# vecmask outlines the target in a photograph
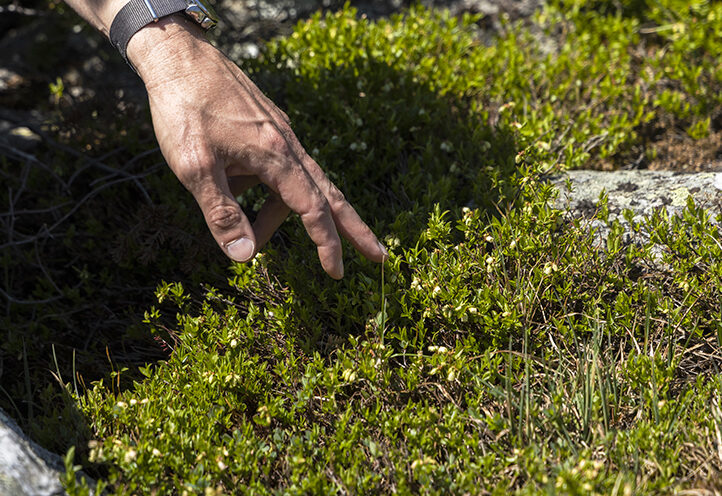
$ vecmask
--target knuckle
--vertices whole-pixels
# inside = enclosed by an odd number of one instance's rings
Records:
[[[331,183],[328,192],[328,197],[329,203],[335,206],[340,206],[346,203],[346,198],[342,191],[337,187]]]
[[[210,209],[210,210],[206,216],[207,223],[211,229],[216,230],[226,231],[231,229],[238,225],[242,220],[242,215],[238,208],[227,205],[219,205]]]
[[[341,251],[342,249],[342,244],[340,239],[337,235],[326,242],[326,247],[332,251]]]
[[[286,153],[288,149],[288,142],[285,136],[282,131],[278,130],[274,130],[267,138],[266,143],[269,149],[275,152],[280,153]]]
[[[310,206],[302,216],[305,223],[316,224],[324,222],[330,215],[330,209],[328,203],[325,199],[313,197],[314,198]]]
[[[178,170],[177,175],[182,182],[187,182],[191,183],[195,182],[211,173],[216,164],[216,157],[209,147],[203,146],[195,146],[182,151],[178,160]]]

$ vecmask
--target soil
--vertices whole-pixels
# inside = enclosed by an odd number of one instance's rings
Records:
[[[675,130],[667,130],[652,146],[657,156],[649,162],[648,169],[657,171],[668,170],[690,172],[717,172],[722,171],[722,131],[713,132],[707,137],[694,141],[686,135]]]

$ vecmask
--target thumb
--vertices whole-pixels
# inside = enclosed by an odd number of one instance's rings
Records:
[[[226,255],[233,260],[244,263],[254,257],[256,246],[256,240],[251,224],[238,203],[232,195],[228,186],[227,181],[223,181],[220,185],[216,183],[209,185],[199,191],[195,196],[204,216],[206,222],[214,238]]]

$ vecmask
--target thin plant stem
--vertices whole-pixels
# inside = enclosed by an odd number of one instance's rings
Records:
[[[381,262],[381,318],[380,322],[381,338],[381,343],[383,347],[385,345],[384,341],[386,321],[386,309],[385,286],[385,262]]]

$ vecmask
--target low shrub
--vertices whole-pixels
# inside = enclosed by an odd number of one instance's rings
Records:
[[[302,142],[387,244],[392,256],[382,269],[346,251],[346,279],[336,283],[323,274],[301,225],[292,219],[251,264],[230,266],[227,285],[211,279],[210,270],[195,270],[186,235],[163,222],[186,213],[148,207],[147,223],[127,234],[113,255],[135,282],[151,266],[172,274],[156,291],[158,305],[145,312],[145,322],[165,356],[137,368],[129,357],[111,359],[112,372],[94,384],[67,386],[93,434],[87,448],[73,439],[85,464],[117,494],[184,494],[487,493],[656,494],[691,488],[719,489],[720,367],[722,247],[718,224],[693,203],[679,219],[657,214],[630,228],[650,234],[647,241],[629,244],[618,221],[608,221],[603,200],[597,217],[609,223],[610,233],[602,246],[589,226],[549,206],[555,192],[541,180],[547,172],[589,164],[618,166],[653,151],[657,127],[684,132],[691,141],[719,130],[720,7],[717,3],[560,1],[545,6],[531,23],[505,23],[495,42],[487,47],[474,35],[478,19],[415,8],[393,19],[370,22],[349,9],[299,24],[290,37],[271,42],[259,60],[245,62],[245,68],[288,113]],[[104,297],[116,286],[118,274],[103,264]],[[149,188],[167,203],[179,201],[176,189]],[[262,190],[239,198],[249,211],[263,199]],[[76,289],[74,303],[93,291],[87,276]],[[186,248],[167,256],[157,255],[170,241]],[[87,487],[68,476],[68,491],[82,493]],[[83,236],[101,229],[89,218]],[[13,340],[13,355],[21,354],[24,342]],[[12,310],[32,322],[31,310]],[[91,252],[97,237],[82,237]],[[65,460],[75,473],[74,451]]]
[[[554,194],[538,177],[549,169],[620,154],[639,143],[636,131],[660,115],[680,124],[685,117],[653,103],[654,88],[634,85],[660,59],[639,63],[630,53],[639,41],[638,20],[614,14],[595,18],[581,7],[564,16],[552,5],[538,19],[548,29],[570,29],[549,52],[521,26],[509,26],[495,46],[480,46],[472,35],[473,18],[457,19],[417,9],[400,18],[372,23],[349,11],[301,23],[290,38],[275,41],[251,71],[287,109],[304,143],[385,239],[392,257],[382,270],[353,256],[344,282],[330,282],[315,265],[312,247],[298,224],[288,225],[275,245],[248,265],[234,265],[227,290],[208,287],[199,299],[178,283],[163,283],[156,292],[161,305],[145,317],[169,351],[168,359],[141,369],[145,377],[122,389],[112,380],[99,383],[78,399],[96,434],[89,458],[109,467],[108,481],[120,493],[423,493],[655,493],[703,485],[720,470],[714,434],[720,423],[718,361],[711,356],[720,344],[720,233],[704,211],[690,204],[683,218],[656,216],[631,229],[653,233],[647,243],[624,244],[621,225],[614,221],[604,247],[592,231],[548,206]],[[260,199],[251,194],[240,200],[250,207]]]
[[[437,209],[412,247],[395,247],[381,280],[354,274],[358,292],[346,294],[368,310],[343,339],[324,313],[333,313],[334,307],[307,300],[270,274],[268,256],[258,256],[251,265],[235,265],[226,291],[208,288],[202,300],[191,298],[179,283],[163,284],[157,290],[158,301],[172,311],[151,310],[146,317],[171,350],[168,360],[140,369],[145,377],[122,391],[111,381],[98,383],[79,400],[96,433],[89,460],[110,464],[109,482],[121,493],[238,493],[263,494],[402,493],[455,494],[508,491],[607,494],[615,489],[629,493],[655,493],[693,485],[719,472],[715,432],[720,424],[718,359],[710,357],[719,346],[721,249],[719,232],[701,210],[690,204],[685,219],[652,218],[644,228],[656,234],[644,247],[622,247],[620,230],[613,231],[605,251],[595,248],[596,237],[545,205],[550,192],[545,187],[525,194],[524,206],[492,219],[477,210],[466,210],[457,221]]]

